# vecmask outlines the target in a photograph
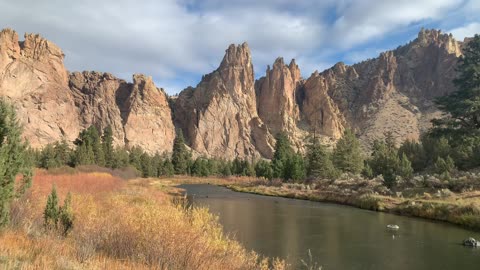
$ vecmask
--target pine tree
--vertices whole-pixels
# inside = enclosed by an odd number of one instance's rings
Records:
[[[336,168],[343,172],[348,172],[352,173],[357,174],[361,172],[363,168],[364,161],[360,143],[353,132],[349,129],[346,129],[341,139],[337,143],[332,156],[333,162]]]
[[[10,204],[14,198],[20,196],[31,184],[32,169],[33,161],[29,156],[28,145],[22,138],[22,129],[17,120],[14,107],[9,104],[4,100],[0,98],[0,227],[4,226],[9,223]],[[16,176],[21,174],[22,178],[21,184],[17,186],[15,182]]]
[[[101,139],[98,131],[96,127],[92,125],[87,130],[91,145],[91,149],[93,150],[94,156],[94,161],[96,165],[101,166],[105,166],[105,157],[101,142]]]
[[[65,198],[63,206],[59,208],[59,220],[61,225],[62,231],[62,233],[65,237],[73,228],[74,216],[72,206],[72,199],[70,191]]]
[[[418,172],[426,168],[427,164],[427,158],[423,145],[415,141],[407,139],[407,140],[403,142],[398,151],[399,156],[406,155],[406,156],[411,163],[412,167],[415,172]]]
[[[272,160],[273,178],[280,178],[286,180],[288,176],[286,171],[288,159],[294,154],[290,141],[285,133],[279,133],[276,139],[275,150],[274,155]]]
[[[405,154],[402,154],[398,170],[398,174],[403,178],[405,179],[409,179],[412,177],[413,173],[413,169],[411,165],[411,163]]]
[[[337,173],[333,165],[330,155],[327,150],[325,146],[322,145],[318,139],[312,138],[307,146],[307,176],[310,178],[331,178],[336,177]]]
[[[449,156],[448,155],[446,159],[439,157],[438,158],[434,165],[435,172],[440,175],[442,175],[448,173],[448,174],[452,172],[455,168],[455,165],[453,159]]]
[[[400,166],[400,161],[397,150],[391,143],[387,143],[384,141],[375,140],[373,146],[373,150],[371,158],[368,162],[373,172],[373,176],[382,175],[384,179],[385,185],[389,187],[393,187],[396,183],[396,178],[398,174],[398,169]]]
[[[289,179],[299,182],[305,179],[306,175],[306,170],[304,160],[301,154],[300,153],[296,153],[291,156],[287,161],[287,165],[286,178]]]
[[[267,179],[272,179],[273,175],[273,171],[270,162],[269,162],[265,160],[261,160],[256,163],[255,168],[256,176],[259,177],[263,177]]]
[[[167,176],[173,176],[175,172],[174,167],[170,159],[165,159],[163,163],[163,168],[162,175]]]
[[[58,228],[57,227],[57,226],[59,218],[59,211],[58,198],[55,185],[52,188],[52,190],[47,199],[47,202],[45,207],[43,216],[44,218],[44,225],[46,229]]]
[[[129,164],[129,154],[125,148],[121,147],[118,147],[114,149],[113,153],[112,168],[124,168],[128,166]]]
[[[365,163],[364,167],[362,171],[362,176],[368,179],[372,179],[374,176],[374,174],[372,169],[368,163]]]
[[[154,172],[153,171],[152,161],[150,156],[146,153],[144,152],[140,157],[140,168],[142,173],[142,177],[146,178],[149,177],[153,176]]]
[[[71,150],[67,142],[63,138],[60,142],[56,142],[54,145],[55,158],[59,166],[71,165],[72,157]]]
[[[232,174],[232,166],[231,162],[227,161],[223,161],[221,165],[221,167],[220,172],[222,176],[227,177],[231,176]]]
[[[467,136],[478,135],[480,128],[480,101],[478,98],[480,94],[480,35],[475,35],[473,39],[467,43],[463,50],[463,56],[461,56],[457,68],[457,78],[453,81],[457,91],[445,96],[440,97],[436,101],[437,107],[445,113],[443,118],[434,120],[434,132],[455,136]]]
[[[54,147],[52,144],[47,144],[41,151],[39,163],[39,166],[42,168],[49,169],[58,167],[59,165],[56,158],[56,155]]]
[[[103,131],[101,143],[102,148],[104,153],[105,165],[106,166],[111,168],[113,167],[114,159],[113,135],[112,127],[109,124]]]
[[[131,148],[129,152],[129,164],[131,165],[140,172],[143,172],[142,162],[141,157],[144,153],[143,149],[142,148],[138,146],[135,146]]]
[[[191,155],[187,149],[181,128],[177,130],[177,135],[174,140],[173,150],[172,157],[172,163],[174,167],[176,175],[177,174],[187,174],[189,170],[189,166],[191,162]]]

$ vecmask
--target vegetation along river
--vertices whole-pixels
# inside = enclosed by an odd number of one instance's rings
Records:
[[[301,258],[308,262],[308,250],[310,250],[314,261],[318,262],[323,267],[322,270],[343,269],[437,269],[480,269],[480,248],[469,248],[461,245],[462,240],[470,236],[480,239],[480,233],[463,229],[453,225],[426,220],[370,211],[339,205],[241,193],[235,192],[223,187],[202,184],[180,185],[186,191],[189,199],[196,205],[206,206],[217,215],[226,232],[232,234],[246,247],[266,256],[284,258],[297,269],[302,269]],[[397,232],[386,228],[387,224],[397,224],[400,228]]]

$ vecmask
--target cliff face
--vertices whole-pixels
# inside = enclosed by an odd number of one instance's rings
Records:
[[[281,57],[276,59],[272,67],[268,66],[265,76],[256,81],[256,88],[257,108],[259,116],[268,128],[271,133],[275,135],[281,132],[285,132],[293,139],[298,136],[298,132],[297,123],[300,117],[299,112],[299,107],[296,100],[297,92],[301,83],[300,69],[293,59],[288,66]]]
[[[13,102],[16,106],[19,120],[25,127],[24,136],[29,139],[30,143],[35,147],[64,138],[71,141],[78,135],[80,124],[78,112],[68,86],[68,74],[63,65],[63,53],[56,45],[36,35],[26,34],[24,42],[19,42],[17,33],[10,29],[6,29],[0,32],[0,95]]]
[[[255,81],[250,51],[246,43],[228,48],[218,69],[204,76],[195,88],[190,87],[181,92],[170,109],[165,92],[156,87],[150,77],[138,74],[133,76],[133,84],[107,73],[91,72],[67,72],[63,64],[64,55],[56,45],[36,35],[27,34],[24,41],[19,42],[17,33],[6,28],[0,34],[0,95],[12,101],[17,108],[20,121],[25,125],[25,136],[35,148],[62,139],[73,141],[81,129],[94,125],[100,129],[112,126],[116,145],[140,146],[151,153],[171,151],[174,137],[174,125],[182,130],[191,148],[202,155],[230,158],[272,157],[275,134],[285,132],[301,151],[308,133],[314,131],[333,144],[347,127],[354,129],[367,148],[375,138],[382,138],[387,131],[393,132],[398,143],[407,138],[415,139],[430,126],[430,119],[440,114],[433,104],[434,98],[455,91],[452,80],[455,76],[455,68],[463,43],[455,41],[452,37],[435,30],[422,30],[415,40],[394,50],[381,53],[378,57],[351,66],[339,63],[321,73],[315,72],[308,78],[302,80],[299,68],[293,59],[287,66],[280,57],[267,69],[265,76]]]
[[[93,124],[100,130],[110,125],[113,130],[115,145],[139,145],[149,152],[170,152],[173,144],[174,131],[171,113],[164,91],[155,87],[151,79],[142,75],[134,75],[133,84],[117,78],[108,73],[90,72],[74,72],[69,75],[63,64],[64,55],[56,45],[36,35],[26,34],[24,42],[19,42],[17,33],[7,28],[0,33],[0,95],[12,101],[17,109],[20,122],[24,125],[24,135],[34,148],[63,139],[72,142],[81,130]]]
[[[264,125],[257,114],[256,100],[254,88],[254,77],[249,46],[245,43],[238,46],[230,45],[218,69],[211,73],[204,76],[196,88],[189,88],[181,92],[174,106],[174,116],[175,124],[182,129],[192,148],[197,151],[208,156],[215,156],[227,158],[261,156],[272,157],[272,139]]]

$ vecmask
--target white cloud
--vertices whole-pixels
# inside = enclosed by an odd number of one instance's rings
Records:
[[[472,37],[476,34],[480,34],[480,23],[476,22],[474,22],[461,27],[455,28],[449,31],[455,38],[456,39],[461,41],[466,37]]]
[[[372,41],[399,29],[426,20],[438,20],[461,4],[462,0],[386,0],[382,1],[366,0],[327,0],[323,1],[309,0],[292,1],[288,0],[164,0],[160,1],[152,0],[137,1],[123,0],[45,1],[31,0],[1,1],[0,25],[13,28],[20,32],[37,32],[58,44],[66,54],[66,66],[71,70],[92,70],[107,71],[130,81],[132,73],[144,73],[152,76],[158,84],[172,94],[168,87],[182,90],[180,83],[185,75],[185,88],[195,78],[211,71],[218,66],[228,45],[247,41],[250,46],[257,75],[263,75],[267,64],[272,64],[276,57],[283,56],[286,62],[295,57],[305,77],[316,69],[322,70],[335,60],[330,57],[346,51],[351,59],[361,60],[362,52],[355,50],[355,46]],[[476,8],[478,1],[470,0],[464,7]]]
[[[420,1],[416,0],[387,0],[383,1],[367,0],[361,1],[345,0],[339,7],[339,13],[342,14],[335,22],[333,29],[334,33],[333,42],[339,44],[345,48],[349,48],[396,30],[396,29],[426,20],[430,20],[439,19],[454,8],[459,6],[464,1],[458,0],[424,0]]]

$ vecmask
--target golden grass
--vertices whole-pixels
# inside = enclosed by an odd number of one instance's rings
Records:
[[[253,252],[247,251],[235,240],[224,234],[217,218],[204,208],[187,208],[172,203],[169,196],[159,186],[158,180],[148,179],[125,181],[104,173],[77,173],[62,175],[51,175],[44,171],[36,171],[33,186],[23,198],[15,202],[12,208],[12,227],[0,233],[0,268],[5,269],[286,269],[285,261],[264,259]],[[72,192],[75,219],[73,231],[65,238],[53,232],[45,232],[42,225],[42,213],[46,198],[54,183],[62,201],[67,192]]]

